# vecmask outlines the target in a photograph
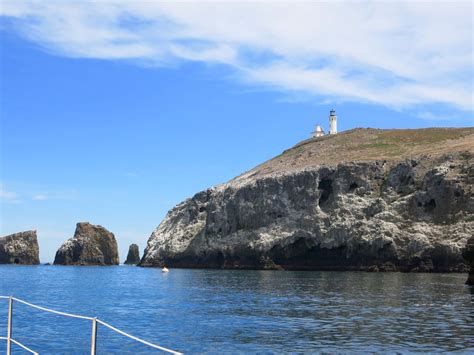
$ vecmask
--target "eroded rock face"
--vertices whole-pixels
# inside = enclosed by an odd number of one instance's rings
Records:
[[[131,244],[129,247],[129,249],[126,260],[124,264],[136,265],[137,264],[140,262],[139,249],[138,245],[136,244]]]
[[[25,231],[0,238],[0,264],[26,264],[28,265],[39,264],[39,248],[36,231]]]
[[[474,173],[471,154],[454,154],[435,158],[422,157],[390,162],[383,160],[313,167],[296,171],[272,173],[260,177],[251,171],[225,184],[203,191],[173,208],[152,234],[141,262],[142,266],[156,266],[218,268],[276,268],[310,270],[420,271],[426,272],[465,271],[467,267],[460,253],[466,241],[474,232],[474,210],[473,189]]]
[[[93,225],[84,221],[83,223],[77,223],[74,237],[67,240],[58,250],[55,257],[54,264],[67,265],[119,265],[118,249],[116,240],[114,234],[103,227],[99,225]]]
[[[465,249],[463,251],[463,256],[466,260],[469,263],[470,267],[468,278],[466,282],[467,285],[474,285],[474,234],[467,242]]]

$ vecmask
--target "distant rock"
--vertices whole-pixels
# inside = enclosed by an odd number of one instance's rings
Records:
[[[467,285],[474,285],[474,234],[467,242],[465,249],[463,251],[463,256],[468,262],[470,266],[470,269],[467,281],[466,282]]]
[[[74,237],[67,240],[58,250],[55,257],[54,264],[58,265],[119,265],[118,249],[116,240],[114,234],[103,227],[99,225],[93,225],[87,222],[77,223]]]
[[[128,251],[127,258],[124,264],[137,265],[140,261],[139,248],[137,244],[131,244]]]
[[[200,192],[171,209],[150,237],[140,265],[197,268],[283,269],[292,270],[343,270],[432,272],[465,272],[468,268],[461,254],[467,239],[474,234],[474,203],[473,192],[474,170],[474,128],[457,129],[385,130],[358,129],[331,136],[307,140],[228,182]]]
[[[25,231],[0,238],[0,264],[21,264],[30,265],[39,264],[39,247],[37,239],[36,231]]]

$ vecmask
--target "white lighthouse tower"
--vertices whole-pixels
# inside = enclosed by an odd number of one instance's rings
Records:
[[[334,135],[337,134],[337,118],[336,113],[334,109],[333,108],[330,112],[329,121],[329,128],[330,126],[329,133],[330,135]]]

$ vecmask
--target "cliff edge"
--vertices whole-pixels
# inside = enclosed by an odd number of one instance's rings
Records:
[[[468,238],[474,234],[474,202],[473,193],[474,171],[474,128],[453,129],[384,130],[370,129],[356,129],[331,136],[309,139],[284,152],[279,156],[225,183],[199,193],[174,207],[150,236],[142,261],[141,266],[166,266],[178,267],[325,270],[417,271],[468,271],[462,256],[462,250]]]

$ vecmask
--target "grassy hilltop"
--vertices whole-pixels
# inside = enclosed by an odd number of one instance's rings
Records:
[[[435,157],[450,153],[469,152],[468,156],[474,155],[474,127],[467,128],[437,128],[415,129],[393,129],[387,130],[367,128],[358,128],[340,133],[332,136],[327,135],[319,138],[313,138],[303,141],[274,158],[256,167],[243,175],[256,177],[274,173],[292,171],[320,165],[334,165],[345,162],[383,160],[396,161],[422,155]]]

